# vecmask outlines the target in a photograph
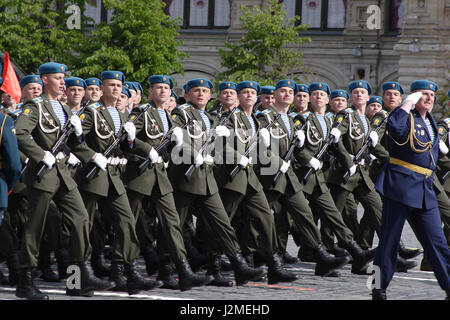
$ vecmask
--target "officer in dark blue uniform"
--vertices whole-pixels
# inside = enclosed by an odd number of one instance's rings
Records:
[[[397,255],[401,233],[407,217],[416,236],[422,245],[441,288],[447,292],[447,300],[450,295],[450,252],[443,233],[436,195],[433,188],[433,175],[438,157],[439,149],[437,125],[430,113],[433,107],[436,92],[438,87],[434,82],[426,80],[417,80],[412,83],[410,88],[411,94],[405,99],[404,103],[390,114],[386,129],[390,159],[383,169],[377,182],[377,190],[383,195],[384,201],[379,245],[375,256],[374,265],[380,269],[375,269],[375,286],[372,290],[372,299],[377,300],[386,300],[386,290],[393,275],[397,261]]]

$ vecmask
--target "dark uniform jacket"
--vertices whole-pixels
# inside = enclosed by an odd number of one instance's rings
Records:
[[[444,190],[448,193],[450,193],[450,176],[444,182],[443,178],[446,173],[450,171],[450,152],[445,156],[439,153],[439,157],[436,170],[436,173],[439,179],[442,184]],[[450,150],[450,118],[448,117],[443,119],[438,122],[438,129],[439,137],[447,146]]]

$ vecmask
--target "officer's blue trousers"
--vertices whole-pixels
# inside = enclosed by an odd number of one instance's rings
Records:
[[[390,282],[396,269],[398,249],[402,231],[406,218],[410,217],[411,226],[417,238],[421,244],[440,286],[444,290],[450,289],[450,251],[448,247],[443,233],[442,224],[438,208],[428,209],[419,209],[410,207],[389,199],[384,198],[380,237],[379,243],[374,260],[374,264],[380,268],[380,280],[379,287],[375,283],[375,288],[386,289]]]

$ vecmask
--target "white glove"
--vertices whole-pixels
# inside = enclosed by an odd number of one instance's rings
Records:
[[[124,124],[124,129],[127,133],[128,141],[134,141],[136,137],[136,128],[134,124],[131,122],[129,121]]]
[[[356,172],[357,166],[354,164],[351,168],[350,166],[349,172],[350,176],[353,176]]]
[[[209,154],[205,156],[204,159],[204,163],[211,164],[215,163],[214,162],[214,158],[210,155]]]
[[[55,164],[56,160],[56,159],[52,154],[51,152],[47,151],[45,151],[45,153],[44,157],[42,161],[46,164],[48,168],[50,168]]]
[[[204,163],[204,159],[202,155],[199,153],[195,159],[194,163],[195,165],[195,167],[199,167],[200,166]]]
[[[172,132],[171,139],[171,141],[175,141],[176,145],[176,147],[181,147],[183,143],[183,132],[181,128],[179,127],[175,127]]]
[[[375,147],[377,145],[379,137],[377,133],[378,132],[372,131],[371,131],[369,135],[370,140],[371,138],[371,143],[372,147]]]
[[[367,155],[369,156],[370,161],[369,166],[378,158],[372,154]]]
[[[333,141],[334,143],[338,143],[339,140],[341,135],[341,131],[340,130],[336,128],[332,128],[330,132],[330,135],[334,136],[333,137]]]
[[[309,166],[313,168],[316,171],[320,169],[321,169],[322,165],[322,163],[316,158],[314,157],[313,156],[309,162]]]
[[[243,168],[244,168],[251,162],[251,158],[249,158],[245,156],[241,156],[241,161],[240,159],[239,165]]]
[[[262,141],[265,147],[268,148],[270,145],[270,134],[268,130],[266,128],[262,128],[260,131],[260,135],[262,139]]]
[[[297,130],[295,133],[296,138],[297,136],[298,142],[297,147],[300,148],[304,145],[305,139],[305,134],[303,130]]]
[[[83,132],[80,118],[76,115],[72,115],[69,120],[71,124],[74,128],[74,129],[76,136],[78,136],[82,135]]]
[[[217,136],[222,137],[228,137],[230,136],[230,132],[229,129],[222,125],[221,126],[217,126],[215,130]]]
[[[108,159],[100,153],[96,153],[93,161],[98,167],[104,171],[106,171],[106,167],[107,165]]]
[[[286,173],[290,166],[290,160],[287,162],[283,161],[283,163],[279,170],[283,173]]]
[[[152,164],[156,163],[159,157],[159,155],[157,151],[153,148],[152,148],[149,153],[149,158],[152,163]]]
[[[439,149],[442,154],[445,155],[449,152],[449,150],[445,143],[443,142],[445,141],[439,140]]]
[[[404,101],[405,102],[410,101],[414,105],[419,101],[422,96],[422,92],[418,91],[420,92],[411,93],[413,94],[408,95]]]
[[[80,164],[80,161],[76,156],[71,153],[70,153],[68,161],[67,159],[67,164],[69,165],[76,166],[79,162]]]

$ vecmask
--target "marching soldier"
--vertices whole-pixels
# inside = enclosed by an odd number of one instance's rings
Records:
[[[296,89],[294,93],[295,94],[294,99],[294,106],[295,110],[298,114],[302,113],[307,112],[310,99],[310,90],[308,85],[304,84],[296,84]]]
[[[410,90],[411,94],[407,97],[401,106],[392,111],[388,119],[386,130],[388,137],[389,162],[384,168],[377,182],[377,189],[383,196],[383,215],[379,237],[380,240],[373,265],[378,267],[378,278],[372,291],[372,300],[386,300],[386,290],[392,278],[395,268],[401,234],[407,216],[414,232],[423,247],[440,286],[447,294],[447,300],[450,296],[450,251],[442,230],[436,195],[434,191],[433,181],[435,177],[433,173],[438,159],[439,147],[438,131],[436,123],[430,113],[433,107],[434,95],[438,88],[434,82],[426,80],[417,80],[411,83]]]
[[[260,103],[258,107],[256,108],[255,112],[256,116],[260,112],[272,106],[273,106],[274,100],[274,95],[275,87],[273,86],[268,85],[266,86],[261,86],[260,91]]]
[[[131,97],[131,93],[129,89],[123,85],[122,90],[116,103],[116,107],[119,112],[124,114],[128,116],[129,114],[128,108],[127,110],[128,101]]]
[[[60,136],[62,129],[68,123],[75,128],[74,133],[69,138],[68,143],[73,146],[74,150],[79,147],[82,136],[81,124],[79,118],[72,115],[69,107],[60,103],[57,99],[63,93],[65,65],[51,62],[40,65],[39,70],[44,87],[44,94],[28,102],[23,106],[23,110],[16,123],[17,136],[20,150],[30,159],[24,180],[28,187],[28,199],[33,205],[28,208],[21,247],[19,281],[16,291],[16,296],[28,299],[48,300],[48,296],[40,291],[34,284],[31,269],[37,266],[37,258],[47,211],[50,201],[54,201],[71,226],[71,257],[73,262],[79,266],[81,274],[81,291],[86,292],[94,290],[106,290],[112,287],[112,283],[95,278],[87,262],[90,253],[88,214],[83,204],[81,196],[74,181],[71,177],[66,165],[67,155],[62,152],[55,155],[49,151]],[[41,180],[36,179],[36,175],[43,163],[47,169]],[[68,288],[67,293],[72,294]]]
[[[240,251],[234,229],[230,226],[230,221],[219,194],[217,185],[213,172],[213,164],[214,160],[210,154],[202,152],[200,143],[208,143],[205,138],[210,137],[211,133],[220,136],[223,132],[215,131],[213,124],[204,109],[210,98],[213,85],[208,79],[192,79],[186,84],[185,89],[189,104],[181,105],[172,112],[173,122],[179,126],[186,124],[190,119],[194,122],[186,127],[187,137],[180,156],[172,157],[173,166],[170,167],[169,176],[175,189],[174,195],[176,207],[180,215],[181,226],[183,226],[192,206],[195,206],[195,213],[201,216],[217,239],[219,247],[228,257],[232,265],[237,285],[243,285],[250,280],[259,279],[264,272],[260,269],[255,269],[248,266]],[[185,176],[192,163],[194,170],[189,179]]]
[[[204,285],[211,281],[213,277],[200,276],[193,273],[187,261],[180,224],[179,216],[176,210],[173,195],[173,189],[167,175],[167,168],[163,158],[167,159],[171,151],[169,145],[167,149],[158,152],[155,148],[169,135],[179,149],[183,142],[183,132],[179,127],[175,127],[169,113],[164,108],[164,104],[170,96],[173,82],[169,76],[163,75],[153,75],[149,77],[150,86],[149,93],[151,100],[151,107],[144,111],[146,105],[134,108],[129,119],[133,119],[143,112],[145,112],[135,124],[136,131],[135,147],[132,151],[150,159],[151,163],[141,174],[138,167],[143,161],[131,155],[124,176],[124,180],[133,213],[138,223],[143,204],[144,198],[149,197],[162,229],[162,237],[160,241],[162,253],[159,265],[159,272],[158,279],[164,282],[166,287],[171,288],[179,287],[183,291],[188,290],[192,287]],[[171,274],[170,257],[175,262],[180,280],[178,285]]]
[[[42,83],[41,79],[39,75],[27,75],[20,80],[20,84],[22,92],[22,96],[21,99],[22,105],[32,99],[37,97],[41,95],[43,90]]]
[[[89,101],[92,103],[97,102],[99,101],[102,95],[102,92],[100,88],[101,84],[101,80],[95,77],[90,77],[92,78],[85,79],[86,87],[87,85],[85,92],[85,97],[84,99],[86,102]]]
[[[343,266],[349,261],[348,257],[335,258],[326,251],[321,242],[320,233],[313,220],[312,214],[302,190],[302,186],[292,168],[290,159],[284,159],[292,143],[296,143],[296,148],[302,148],[305,138],[303,130],[296,130],[293,120],[287,114],[289,107],[294,100],[295,81],[287,79],[278,81],[274,95],[275,99],[274,106],[260,113],[258,119],[263,127],[274,120],[274,127],[269,130],[270,136],[264,138],[266,146],[270,148],[267,161],[260,160],[262,164],[259,169],[258,174],[268,201],[271,206],[278,200],[289,213],[302,234],[303,241],[302,245],[311,249],[314,253],[317,262],[315,270],[315,275],[327,276]],[[279,181],[274,181],[274,177],[279,173]],[[277,114],[281,115],[275,122]]]
[[[81,116],[83,132],[86,142],[83,149],[74,153],[84,164],[92,163],[100,168],[98,174],[89,181],[85,177],[87,170],[78,171],[77,179],[90,220],[91,229],[97,206],[102,200],[103,214],[113,215],[112,221],[114,232],[114,239],[112,245],[113,252],[110,279],[115,283],[114,291],[125,291],[131,294],[135,294],[142,290],[150,290],[161,286],[163,282],[144,279],[136,269],[136,260],[139,254],[139,245],[135,230],[136,223],[130,207],[126,191],[120,176],[120,166],[122,154],[121,150],[116,150],[108,159],[102,154],[114,141],[123,129],[126,133],[127,139],[121,143],[120,149],[128,150],[133,143],[135,136],[135,128],[132,122],[127,122],[127,116],[118,112],[115,105],[121,91],[125,76],[119,71],[103,71],[101,77],[103,95],[99,102],[89,105]],[[101,251],[104,247],[92,247],[93,252]],[[97,246],[97,242],[93,240],[93,246]],[[93,166],[85,165],[88,169]],[[105,208],[109,208],[108,212]]]

